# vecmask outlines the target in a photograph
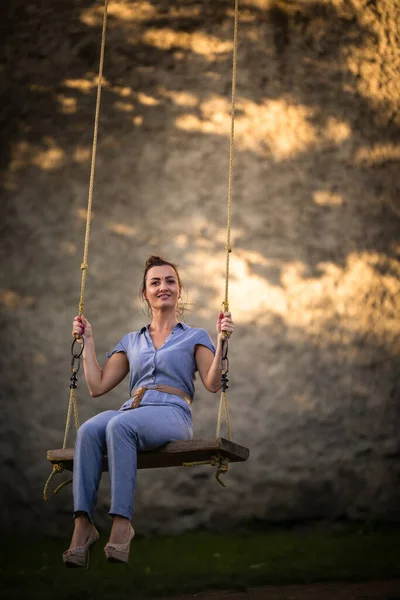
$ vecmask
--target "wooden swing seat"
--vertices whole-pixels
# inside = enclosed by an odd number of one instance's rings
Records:
[[[203,461],[210,461],[215,457],[223,459],[231,462],[237,462],[246,461],[249,456],[249,451],[247,448],[237,444],[224,438],[199,438],[194,440],[184,441],[176,441],[170,442],[156,449],[138,453],[138,469],[151,468],[182,466],[186,463],[193,463]],[[47,458],[53,465],[58,464],[67,470],[73,471],[74,448],[68,448],[66,449],[56,449],[47,451]],[[103,471],[108,471],[108,462],[106,454],[103,458]]]

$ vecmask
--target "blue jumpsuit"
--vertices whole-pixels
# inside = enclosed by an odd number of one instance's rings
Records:
[[[131,399],[126,400],[119,410],[109,410],[94,416],[79,427],[75,447],[73,489],[75,514],[82,511],[93,521],[98,488],[102,472],[102,456],[105,451],[108,457],[111,492],[110,515],[120,515],[131,520],[133,513],[133,502],[137,470],[137,451],[151,450],[173,440],[189,440],[193,436],[191,408],[182,397],[150,389],[146,391],[138,408],[131,409]],[[124,352],[127,356],[130,368],[129,391],[144,386],[168,385],[180,389],[193,399],[194,395],[194,376],[196,371],[195,354],[196,345],[205,345],[215,354],[215,348],[208,333],[203,329],[193,328],[183,323],[177,323],[165,343],[156,351],[147,326],[124,336],[108,356],[116,352]]]

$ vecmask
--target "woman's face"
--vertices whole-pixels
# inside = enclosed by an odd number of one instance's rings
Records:
[[[168,265],[150,267],[146,277],[146,283],[145,298],[149,303],[152,310],[158,310],[175,309],[181,292],[176,271]]]

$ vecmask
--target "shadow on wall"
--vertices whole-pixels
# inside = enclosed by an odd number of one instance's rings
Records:
[[[317,276],[319,263],[329,260],[344,267],[349,252],[364,250],[392,255],[398,252],[397,241],[399,176],[398,171],[398,89],[378,61],[390,59],[390,49],[379,55],[382,34],[379,14],[372,6],[362,11],[363,1],[339,10],[332,3],[283,1],[245,2],[241,12],[236,139],[238,170],[243,152],[254,153],[264,164],[264,173],[276,195],[268,199],[273,219],[266,210],[258,225],[269,235],[294,236],[292,247],[312,276]],[[142,139],[162,127],[172,136],[214,136],[225,138],[229,132],[229,107],[232,27],[232,1],[213,2],[209,0],[177,4],[161,1],[110,2],[100,142],[118,152],[118,136],[130,130],[132,138],[132,169],[138,164]],[[18,189],[21,174],[28,169],[55,175],[71,163],[78,172],[87,171],[90,155],[102,10],[102,2],[67,1],[57,3],[28,4],[18,1],[3,9],[4,42],[0,57],[2,68],[1,130],[2,142],[3,191],[10,194]],[[323,245],[306,239],[298,254],[298,232],[285,231],[285,212],[297,210],[298,229],[323,230],[332,213],[337,210],[339,227],[351,215],[356,197],[368,192],[374,194],[374,206],[365,207],[365,216],[385,230],[384,237],[373,227],[366,227],[355,248],[345,242],[338,248],[335,230]],[[243,211],[256,212],[258,207],[238,184],[241,200],[239,223]],[[298,208],[291,200],[292,193],[303,196]],[[398,28],[389,17],[389,25],[398,36]]]

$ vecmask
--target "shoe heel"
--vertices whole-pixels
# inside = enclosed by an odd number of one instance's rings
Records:
[[[128,562],[131,542],[135,534],[134,530],[131,525],[129,538],[127,543],[123,544],[113,544],[107,543],[104,549],[105,555],[108,562],[113,563],[127,564]]]
[[[83,546],[72,548],[64,552],[62,556],[65,566],[69,568],[86,567],[86,569],[89,569],[90,557],[90,553],[94,544],[99,540],[99,535],[97,531],[93,525],[93,529],[87,541]]]

